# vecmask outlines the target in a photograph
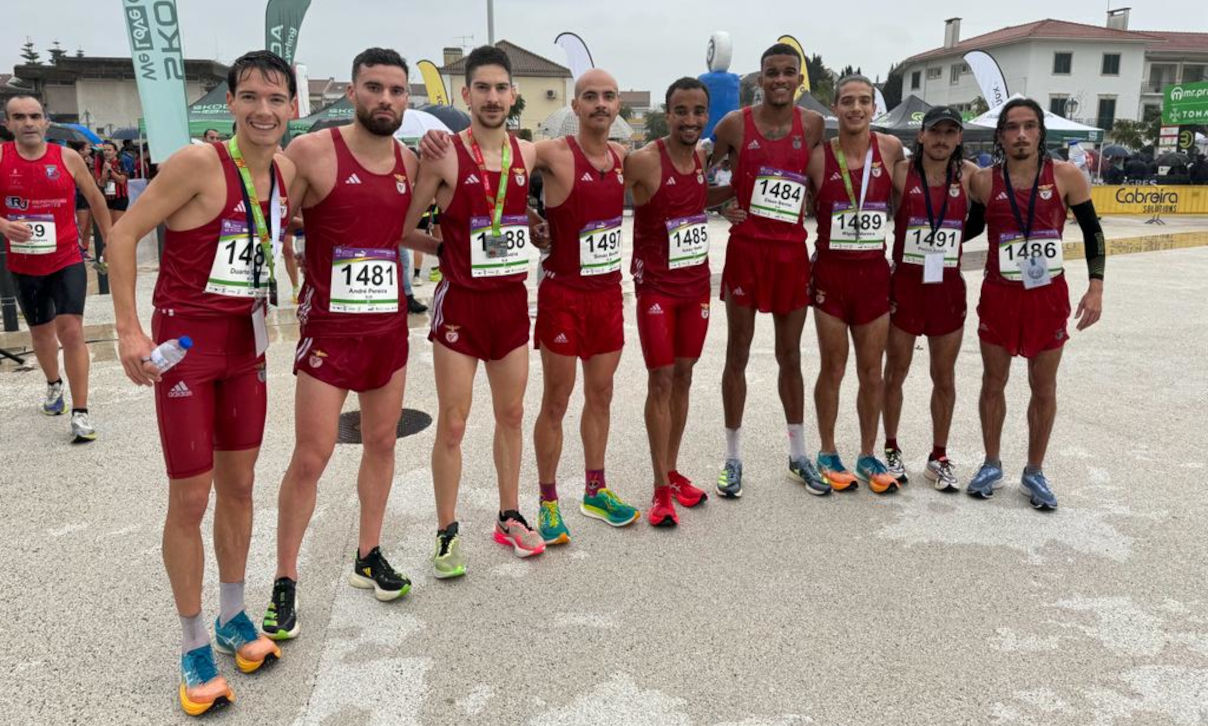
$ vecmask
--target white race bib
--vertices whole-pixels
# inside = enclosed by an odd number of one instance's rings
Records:
[[[393,249],[364,249],[340,246],[333,250],[330,287],[329,311],[336,313],[393,313],[398,311],[398,252]]]
[[[806,180],[803,175],[770,167],[761,167],[755,179],[748,211],[753,215],[790,223],[798,223],[805,198]]]
[[[1047,283],[1044,278],[1050,279],[1063,274],[1063,245],[1061,235],[1055,230],[1040,230],[1032,233],[1030,239],[1024,239],[1021,233],[1012,233],[1004,234],[1000,237],[998,249],[1000,275],[1009,280],[1023,282],[1023,269],[1035,270],[1036,279],[1030,287],[1039,286]],[[1043,265],[1033,262],[1032,259],[1043,260]],[[1039,274],[1042,269],[1047,275]]]
[[[592,222],[586,225],[579,233],[580,249],[580,276],[588,276],[606,274],[621,270],[621,256],[622,218],[618,217],[614,219]]]
[[[668,255],[668,268],[672,270],[695,266],[706,263],[708,259],[709,243],[707,228],[707,217],[704,213],[666,221],[669,242]]]
[[[269,282],[262,248],[258,241],[249,238],[247,223],[243,220],[223,219],[221,223],[220,235],[205,292],[227,296],[253,298],[267,296]],[[255,286],[258,275],[259,287]]]
[[[491,218],[484,216],[472,217],[470,223],[471,273],[475,278],[504,276],[527,271],[530,255],[530,245],[528,220],[525,215],[502,215],[500,233],[495,235],[492,229]]]
[[[110,197],[116,196],[116,182],[110,179],[106,184],[104,188],[103,195]]]
[[[835,251],[865,252],[882,250],[888,227],[888,208],[885,203],[867,202],[862,209],[856,209],[847,204],[836,204],[832,211],[829,249]]]
[[[14,254],[41,255],[55,253],[57,246],[57,237],[56,226],[53,215],[13,215],[8,221],[13,222],[24,222],[29,226],[32,232],[31,238],[23,243],[10,240],[11,250]]]
[[[941,254],[943,258],[943,267],[955,269],[958,265],[963,225],[960,220],[944,220],[933,236],[929,221],[925,218],[911,217],[908,221],[904,242],[903,255],[903,263],[924,266],[926,256],[934,254]]]

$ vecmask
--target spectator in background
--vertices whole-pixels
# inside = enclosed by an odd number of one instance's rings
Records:
[[[725,186],[731,184],[732,175],[732,171],[730,167],[730,159],[725,157],[715,172],[713,182],[714,186]]]
[[[1208,158],[1203,155],[1197,155],[1189,169],[1189,183],[1193,184],[1202,185],[1208,184]]]
[[[1124,183],[1125,179],[1124,162],[1120,159],[1111,159],[1109,168],[1104,173],[1104,183],[1111,185],[1118,185]]]
[[[215,129],[211,128],[204,131],[202,137],[202,141],[209,143],[217,142],[221,140],[220,132]]]
[[[1131,182],[1137,182],[1145,180],[1149,177],[1149,166],[1146,160],[1139,155],[1134,155],[1128,159],[1124,166],[1124,173],[1126,181]]]

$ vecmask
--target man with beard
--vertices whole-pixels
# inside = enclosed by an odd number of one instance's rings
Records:
[[[1032,98],[1007,101],[999,116],[995,141],[996,165],[978,171],[971,180],[970,197],[985,205],[990,249],[978,307],[980,344],[984,369],[979,408],[986,460],[967,486],[969,496],[988,499],[1004,479],[999,447],[1006,410],[1005,391],[1013,355],[1026,357],[1031,398],[1027,412],[1029,434],[1027,461],[1021,479],[1021,491],[1038,510],[1053,510],[1058,504],[1042,469],[1056,414],[1056,382],[1070,314],[1069,291],[1064,273],[1062,235],[1068,210],[1073,212],[1082,232],[1089,275],[1088,289],[1077,308],[1078,330],[1084,330],[1100,319],[1106,254],[1103,235],[1090,196],[1090,185],[1074,165],[1051,159],[1046,152],[1043,110]]]
[[[892,172],[896,205],[890,323],[884,378],[884,404],[885,452],[888,471],[902,482],[908,481],[897,437],[903,402],[903,384],[908,375],[917,335],[928,336],[932,383],[931,405],[933,444],[924,475],[940,491],[955,491],[959,486],[946,446],[955,403],[955,365],[962,339],[966,309],[966,288],[959,268],[963,240],[978,236],[984,227],[984,207],[968,203],[968,185],[978,166],[963,159],[961,114],[950,107],[936,106],[925,113],[911,159],[900,161]]]
[[[763,96],[761,104],[729,113],[717,126],[713,163],[728,156],[733,169],[734,191],[742,210],[733,216],[720,294],[726,304],[728,337],[722,383],[726,445],[725,462],[716,487],[722,496],[732,498],[742,495],[741,426],[746,399],[746,369],[755,328],[755,312],[772,313],[775,329],[775,352],[779,370],[779,392],[787,424],[789,447],[788,476],[803,485],[810,494],[823,495],[831,492],[807,458],[804,436],[804,393],[800,356],[800,341],[808,306],[807,287],[810,265],[803,222],[807,165],[823,139],[824,123],[820,114],[794,106],[793,93],[803,80],[800,57],[793,47],[779,42],[762,53],[759,81]]]
[[[467,562],[461,553],[456,508],[462,469],[462,447],[479,362],[483,361],[491,390],[495,421],[493,452],[499,491],[499,511],[493,535],[497,543],[510,547],[519,558],[544,553],[545,543],[519,512],[519,481],[525,389],[527,385],[529,325],[526,279],[531,255],[527,201],[529,173],[537,161],[533,144],[510,136],[505,123],[516,98],[509,57],[500,49],[483,45],[466,56],[463,100],[470,109],[471,127],[453,137],[425,140],[419,181],[404,226],[407,247],[436,255],[443,277],[433,296],[430,333],[439,411],[432,460],[438,529],[433,557],[434,576],[440,579],[464,576]],[[439,207],[443,243],[415,230],[433,198]]]
[[[667,89],[665,103],[669,134],[629,155],[625,164],[625,176],[634,198],[634,251],[631,269],[635,283],[638,332],[649,375],[645,417],[654,473],[654,499],[646,518],[654,526],[675,526],[679,521],[672,499],[689,509],[705,501],[708,496],[677,471],[679,451],[686,423],[693,368],[700,355],[708,329],[710,306],[709,236],[705,208],[732,196],[729,186],[709,188],[704,176],[705,152],[696,145],[708,120],[708,89],[697,79],[680,78]]]
[[[357,484],[360,507],[358,546],[349,582],[354,587],[372,589],[377,599],[385,602],[405,595],[412,583],[393,569],[380,550],[381,529],[394,474],[396,428],[402,405],[408,349],[407,312],[399,294],[406,271],[401,265],[398,247],[417,169],[417,159],[392,136],[401,124],[409,96],[407,63],[393,50],[371,47],[354,58],[347,94],[355,109],[354,123],[297,138],[285,153],[299,169],[290,195],[302,209],[306,228],[305,263],[307,274],[297,310],[301,333],[295,357],[295,449],[279,490],[276,581],[263,623],[264,632],[278,640],[296,637],[299,631],[296,597],[299,552],[315,506],[317,485],[335,446],[340,412],[350,390],[358,393],[361,422],[362,455]]]
[[[244,580],[252,527],[254,470],[264,429],[266,399],[264,350],[267,346],[265,303],[271,280],[273,246],[290,215],[284,191],[294,179],[294,163],[275,151],[296,108],[296,81],[288,64],[268,51],[255,51],[238,58],[229,68],[227,104],[236,124],[236,135],[225,143],[186,146],[162,165],[157,176],[113,230],[108,252],[120,356],[126,375],[138,385],[155,385],[156,409],[169,480],[168,504],[163,536],[163,555],[182,627],[180,703],[190,716],[233,702],[235,696],[217,669],[201,608],[202,579],[205,567],[201,523],[214,488],[214,543],[220,582],[220,613],[214,625],[217,649],[234,657],[238,669],[248,674],[280,657],[280,648],[258,632],[244,609]],[[154,293],[153,342],[141,328],[135,297],[136,243],[162,222],[166,224],[163,257]],[[165,373],[148,359],[155,345],[184,336],[195,341],[191,353]]]
[[[814,191],[818,238],[810,285],[821,360],[815,395],[821,445],[816,468],[832,489],[840,491],[855,487],[857,478],[866,481],[875,493],[884,493],[899,484],[873,452],[880,414],[883,358],[888,334],[890,270],[884,254],[892,186],[891,171],[904,154],[899,139],[869,130],[875,106],[872,82],[860,75],[841,77],[836,86],[833,110],[839,121],[839,135],[810,160],[809,177]],[[840,388],[847,362],[849,331],[855,348],[859,392],[857,400],[861,445],[855,476],[846,470],[838,454],[834,436]]]

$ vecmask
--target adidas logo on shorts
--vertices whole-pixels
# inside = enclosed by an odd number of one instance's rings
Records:
[[[357,174],[354,172],[345,180],[345,184],[360,184],[362,183]]]
[[[193,395],[192,391],[188,388],[184,381],[180,381],[169,390],[168,395],[169,398],[179,398],[190,397]]]
[[[653,315],[659,315],[663,314],[663,310],[660,305],[656,302],[648,308],[647,313]]]
[[[554,338],[554,343],[559,344],[564,344],[568,343],[568,338],[564,333],[560,333]]]
[[[588,172],[585,172],[579,181],[590,182],[593,180],[592,175]]]

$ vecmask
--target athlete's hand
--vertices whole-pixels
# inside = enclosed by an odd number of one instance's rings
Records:
[[[1095,323],[1100,319],[1102,311],[1102,281],[1092,279],[1087,291],[1079,303],[1075,316],[1079,321],[1076,327],[1079,331],[1086,329]]]
[[[722,208],[722,215],[733,224],[739,224],[746,220],[747,216],[746,210],[742,209],[737,203],[731,202]]]
[[[144,386],[149,386],[160,381],[161,375],[157,368],[150,362],[149,357],[155,346],[152,340],[139,330],[135,332],[119,335],[119,356],[128,378],[137,385]]]
[[[32,229],[26,222],[20,221],[16,221],[10,222],[5,220],[3,226],[0,226],[0,233],[11,241],[22,243],[29,241],[32,237]]]
[[[530,235],[534,246],[541,250],[546,250],[550,248],[551,241],[548,222],[544,221],[530,226]]]
[[[427,132],[421,140],[419,147],[422,159],[431,159],[438,160],[444,157],[451,145],[450,134],[444,131],[436,129],[432,129]]]

